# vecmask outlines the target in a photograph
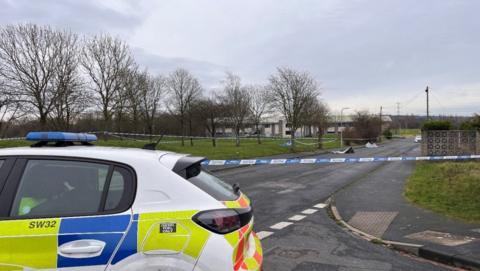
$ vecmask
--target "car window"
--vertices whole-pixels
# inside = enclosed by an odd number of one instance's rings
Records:
[[[44,160],[30,160],[27,164],[20,181],[19,187],[10,214],[12,217],[31,216],[53,216],[78,215],[95,213],[99,211],[103,190],[108,176],[109,165],[86,162],[76,161]]]
[[[232,186],[224,182],[211,174],[205,169],[200,166],[194,166],[187,169],[187,180],[210,195],[216,199],[220,201],[231,201],[235,200],[239,197],[233,190]]]
[[[107,197],[106,205],[105,206],[105,210],[112,210],[116,208],[120,203],[124,193],[125,189],[125,181],[126,177],[117,169],[113,172],[111,179]]]

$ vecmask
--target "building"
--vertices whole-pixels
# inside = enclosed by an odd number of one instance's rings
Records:
[[[355,115],[345,115],[341,116],[337,115],[333,115],[329,117],[329,125],[328,123],[327,133],[336,133],[343,132],[344,130],[353,126]],[[389,129],[390,128],[392,123],[392,119],[390,116],[386,115],[382,117],[382,132]]]
[[[289,138],[291,135],[291,130],[285,119],[283,116],[277,115],[269,115],[264,117],[261,121],[257,132],[255,125],[247,120],[240,134],[242,136],[256,136],[258,133],[262,136],[266,137],[270,137]],[[235,133],[232,125],[225,120],[220,122],[217,126],[216,132],[217,136],[229,137],[233,137]],[[295,131],[295,137],[313,137],[317,136],[317,127],[311,126],[303,126]]]

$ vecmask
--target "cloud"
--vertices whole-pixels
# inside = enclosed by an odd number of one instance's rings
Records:
[[[218,65],[204,61],[200,61],[182,58],[174,58],[164,57],[147,52],[140,48],[134,48],[133,52],[136,60],[139,64],[145,67],[148,67],[149,72],[156,74],[161,74],[166,75],[178,68],[183,68],[187,70],[197,77],[205,89],[217,88],[221,80],[225,77],[225,73],[229,71],[228,67]]]
[[[355,95],[346,95],[340,98],[332,97],[326,98],[330,105],[334,109],[334,113],[339,113],[340,108],[349,107],[353,109],[350,113],[356,111],[367,110],[372,113],[378,113],[382,105],[384,114],[397,114],[397,103],[400,103],[400,114],[418,114],[422,115],[426,114],[426,99],[425,86],[419,84],[416,89],[392,89],[388,91],[379,89],[373,89],[367,94],[356,93]],[[479,96],[480,83],[462,84],[446,85],[442,86],[434,85],[429,86],[430,92],[430,111],[432,115],[470,115],[473,113],[480,113],[479,105],[480,103],[480,94]]]
[[[114,1],[106,1],[84,0],[80,1],[72,0],[44,0],[40,1],[18,0],[0,0],[0,24],[13,24],[30,22],[40,24],[48,24],[60,28],[67,28],[76,32],[93,34],[91,33],[105,32],[112,33],[117,35],[126,36],[142,23],[142,16],[145,12],[139,2],[131,1],[114,4]]]
[[[166,72],[182,66],[191,70],[207,87],[217,85],[227,69],[240,75],[244,82],[264,83],[279,65],[310,72],[323,86],[323,97],[333,110],[338,110],[347,102],[349,107],[368,108],[376,112],[381,105],[394,108],[395,102],[405,102],[421,93],[427,84],[438,90],[467,88],[468,95],[453,99],[449,96],[439,94],[438,99],[449,112],[475,112],[470,101],[478,101],[480,81],[477,76],[480,69],[480,36],[477,31],[480,27],[477,12],[480,8],[480,2],[471,0],[390,0],[351,0],[347,1],[329,0],[248,0],[236,1],[214,0],[139,0],[106,0],[102,1],[48,0],[41,1],[25,0],[0,0],[0,24],[14,23],[27,21],[70,28],[76,32],[87,33],[107,32],[119,35],[128,41],[134,49],[139,62],[158,72]],[[404,112],[423,113],[423,102],[413,102],[404,107]]]
[[[165,56],[197,59],[229,66],[247,80],[263,83],[278,65],[309,71],[322,83],[326,100],[335,102],[343,99],[360,100],[367,96],[371,108],[407,99],[423,89],[427,84],[441,86],[472,83],[477,82],[477,74],[480,67],[480,54],[477,49],[480,44],[480,38],[477,34],[480,24],[475,11],[480,8],[480,2],[456,0],[418,2],[413,0],[381,1],[311,1],[307,0],[289,1],[163,1],[157,6],[155,16],[148,17],[132,39],[135,43]],[[385,99],[385,92],[392,101]]]

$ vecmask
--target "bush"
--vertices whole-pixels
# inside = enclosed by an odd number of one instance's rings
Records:
[[[390,139],[388,140],[392,139],[393,134],[392,134],[391,130],[387,129],[389,130],[385,130],[383,133],[383,135],[386,139]]]
[[[353,142],[355,141],[351,139],[353,139],[357,137],[357,134],[356,134],[354,129],[352,128],[346,128],[343,132],[343,136],[344,144],[347,146],[351,146]]]
[[[362,112],[358,112],[353,118],[353,122],[352,124],[356,138],[363,139],[355,142],[357,143],[362,144],[369,142],[376,142],[378,137],[381,135],[381,121],[379,117],[375,115],[370,114],[366,111]]]
[[[429,120],[431,121],[426,121],[423,125],[422,129],[423,131],[436,130],[450,130],[452,125],[451,124],[449,121],[443,120]]]
[[[380,130],[380,126],[381,122],[379,117],[371,114],[365,111],[358,112],[353,118],[352,126],[344,130],[343,135],[345,145],[349,146],[353,143],[358,144],[364,144],[368,142],[376,142],[378,138],[381,134]]]
[[[469,120],[464,122],[460,125],[460,129],[463,130],[480,130],[480,115],[476,115]]]

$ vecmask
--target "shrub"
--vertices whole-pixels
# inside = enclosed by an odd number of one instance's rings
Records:
[[[375,115],[371,114],[366,111],[361,112],[357,112],[357,115],[353,117],[353,122],[352,124],[357,138],[361,138],[362,140],[356,142],[362,144],[369,142],[376,142],[378,137],[381,135],[381,121],[379,117]]]
[[[367,111],[358,112],[353,118],[352,127],[347,128],[343,133],[343,136],[345,145],[351,145],[352,143],[359,144],[364,144],[368,142],[376,142],[378,138],[381,134],[380,130],[380,126],[381,122],[379,117],[369,113]]]
[[[343,132],[343,136],[344,144],[347,146],[351,146],[354,141],[353,139],[357,137],[357,134],[356,134],[354,129],[352,128],[346,128]]]
[[[393,134],[392,134],[391,130],[387,129],[389,130],[385,130],[383,133],[383,136],[387,139],[392,139]]]
[[[460,125],[460,129],[463,130],[480,130],[480,115],[477,115],[477,114],[469,120],[464,122]]]
[[[431,130],[450,130],[452,125],[451,124],[449,121],[443,120],[429,120],[431,121],[426,121],[423,125],[422,130],[426,131]]]

